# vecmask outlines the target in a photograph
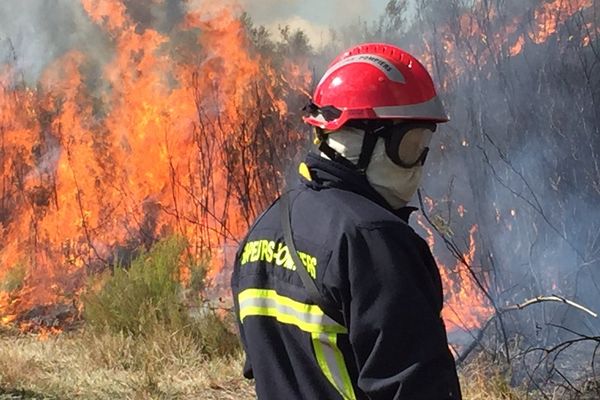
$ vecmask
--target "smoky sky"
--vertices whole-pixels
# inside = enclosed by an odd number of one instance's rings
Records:
[[[311,0],[240,0],[242,5],[257,23],[262,24],[270,24],[276,21],[282,21],[297,16],[318,25],[335,27],[349,23],[359,18],[366,19],[371,19],[379,15],[384,8],[388,0],[331,0],[327,1]]]
[[[372,21],[383,13],[388,0],[331,0],[327,1],[311,0],[240,0],[241,5],[247,12],[255,23],[270,28],[271,32],[276,32],[278,26],[288,25],[294,29],[301,29],[306,33],[312,44],[318,47],[329,40],[330,29],[348,25],[355,24],[359,21]]]
[[[0,64],[9,60],[20,70],[27,81],[32,82],[36,81],[48,63],[70,50],[80,50],[100,63],[110,57],[110,39],[87,17],[79,0],[21,0],[21,1],[0,1]],[[268,27],[272,32],[276,33],[278,26],[290,25],[293,29],[303,29],[313,45],[320,46],[328,41],[330,29],[354,23],[359,20],[370,21],[383,13],[387,0],[332,0],[325,2],[314,0],[225,0],[216,4],[212,3],[210,7],[219,6],[230,7],[236,4],[240,6],[233,8],[245,10],[256,24]],[[153,5],[135,0],[124,0],[125,4],[131,17],[138,21],[142,21],[145,14],[152,14]],[[167,5],[172,3],[174,7],[166,7],[167,10],[180,8],[183,0],[167,0]],[[177,11],[161,18],[176,21]],[[203,0],[200,5],[205,8],[206,4]],[[187,4],[195,4],[194,0]]]
[[[48,63],[70,50],[78,50],[94,57],[101,58],[106,56],[107,45],[106,38],[98,32],[98,28],[91,22],[85,13],[79,1],[73,0],[21,0],[0,2],[0,64],[10,58],[29,81],[35,81]]]

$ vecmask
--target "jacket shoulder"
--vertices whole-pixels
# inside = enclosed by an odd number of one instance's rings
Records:
[[[413,232],[407,223],[387,209],[366,197],[351,191],[333,188],[319,191],[309,190],[303,193],[306,197],[305,203],[314,204],[315,209],[315,213],[328,215],[339,224],[343,224],[354,229],[376,229],[380,227],[393,226]]]

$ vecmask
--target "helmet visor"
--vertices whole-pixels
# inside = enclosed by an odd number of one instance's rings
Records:
[[[424,164],[429,148],[433,133],[436,129],[436,125],[432,123],[420,124],[411,123],[409,124],[400,124],[391,126],[385,136],[386,152],[389,158],[396,164],[405,168],[410,168]]]

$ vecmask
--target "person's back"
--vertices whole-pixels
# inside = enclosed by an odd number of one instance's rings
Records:
[[[257,220],[242,243],[236,257],[232,279],[232,288],[242,341],[247,357],[244,375],[255,380],[258,399],[460,399],[460,391],[453,360],[447,346],[445,330],[441,319],[442,291],[437,268],[426,244],[407,224],[410,208],[391,206],[390,198],[376,189],[372,179],[351,162],[334,161],[311,153],[301,167],[301,182],[284,194],[290,205],[290,213],[282,212],[282,201],[278,200]],[[297,268],[304,268],[322,296],[316,299],[301,278]],[[293,246],[284,239],[283,217],[291,220]],[[341,149],[330,153],[332,159],[340,153],[351,160],[363,157]],[[294,264],[289,248],[296,248],[302,267]],[[321,297],[337,309],[327,315]],[[368,158],[376,157],[380,150],[374,145]]]

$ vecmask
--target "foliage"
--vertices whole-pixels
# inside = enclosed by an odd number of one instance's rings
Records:
[[[170,332],[174,336],[193,341],[200,346],[204,354],[211,356],[233,354],[238,348],[238,341],[234,334],[229,332],[224,322],[210,309],[204,308],[198,317],[192,318],[184,301],[182,286],[179,279],[179,271],[186,243],[181,238],[169,238],[159,242],[147,252],[143,252],[134,260],[128,269],[118,265],[98,290],[91,290],[83,296],[84,317],[90,325],[98,331],[107,331],[126,335],[150,337],[158,332]],[[199,286],[198,277],[204,277],[204,272],[192,272],[192,279],[195,286]]]
[[[115,267],[112,275],[105,283],[100,291],[90,293],[84,296],[84,317],[93,326],[105,326],[117,331],[123,331],[128,333],[139,334],[146,331],[159,322],[177,329],[186,324],[186,318],[181,305],[179,294],[180,289],[177,277],[179,259],[184,248],[183,242],[177,239],[170,239],[159,243],[148,252],[142,254],[133,261],[129,269],[119,265]]]

